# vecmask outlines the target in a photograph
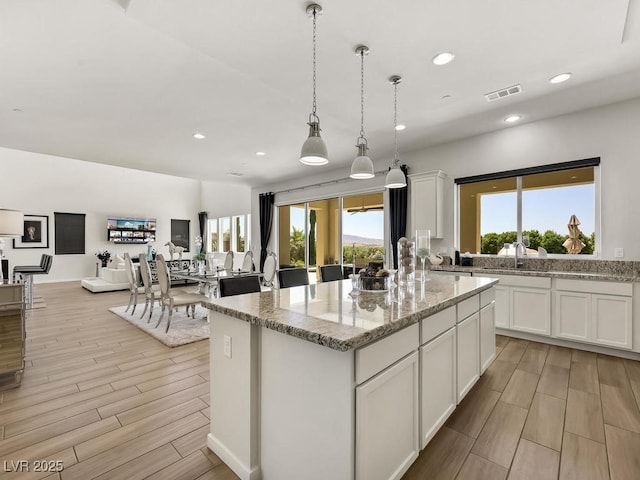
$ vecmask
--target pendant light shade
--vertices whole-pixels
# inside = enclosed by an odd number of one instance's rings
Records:
[[[320,134],[319,118],[311,116],[308,124],[310,128],[309,131],[309,136],[302,146],[300,160],[301,163],[314,166],[324,165],[328,163],[328,155],[326,145]]]
[[[350,177],[354,179],[369,179],[375,177],[372,160],[367,154],[368,148],[364,130],[364,56],[369,53],[369,48],[363,44],[356,47],[355,52],[360,58],[361,64],[361,99],[360,97],[361,116],[360,137],[359,135],[356,146],[358,150],[357,156],[352,163]]]
[[[400,161],[398,153],[397,140],[397,89],[398,85],[401,81],[401,77],[397,75],[393,75],[389,80],[394,87],[394,140],[395,148],[394,159],[391,167],[386,176],[385,187],[390,189],[407,187],[406,178],[400,167]]]
[[[322,7],[317,4],[313,3],[308,5],[306,10],[307,14],[313,17],[313,94],[312,111],[309,117],[309,136],[302,146],[300,158],[301,163],[314,166],[324,165],[328,163],[328,155],[326,145],[320,135],[320,120],[316,113],[317,102],[316,101],[316,16],[322,12]]]
[[[354,160],[352,164],[351,169],[350,177],[354,179],[369,179],[375,177],[372,160],[367,156],[366,152],[367,148],[366,143],[358,145],[358,156]]]

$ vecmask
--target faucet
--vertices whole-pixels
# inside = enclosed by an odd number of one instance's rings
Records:
[[[522,251],[522,256],[526,256],[526,248],[524,244],[524,243],[517,241],[515,243],[514,241],[515,253],[515,269],[519,268],[523,266],[523,262],[520,260],[519,262],[518,252],[521,247]]]

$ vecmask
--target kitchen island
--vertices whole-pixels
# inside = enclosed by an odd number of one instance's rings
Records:
[[[215,299],[203,303],[209,310],[210,327],[211,423],[208,445],[241,479],[287,480],[292,479],[399,479],[493,359],[495,352],[493,320],[493,278],[435,276],[425,284],[373,293],[354,291],[349,280]]]

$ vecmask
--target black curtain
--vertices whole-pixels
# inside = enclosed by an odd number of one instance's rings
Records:
[[[207,249],[206,247],[207,245],[207,239],[205,238],[207,219],[208,219],[208,215],[206,211],[198,212],[199,224],[200,236],[202,240],[202,247],[201,251],[206,253]]]
[[[260,236],[261,241],[260,260],[260,272],[262,272],[267,255],[267,246],[271,235],[273,220],[274,206],[275,194],[271,192],[259,194]]]
[[[401,188],[389,189],[390,207],[390,214],[391,244],[393,263],[393,268],[398,269],[397,248],[398,240],[406,235],[408,200],[408,186]],[[401,165],[400,167],[406,178],[408,171],[407,165]],[[414,205],[413,208],[418,207]]]

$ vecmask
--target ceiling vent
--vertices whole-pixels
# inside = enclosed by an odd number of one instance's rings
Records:
[[[508,96],[514,95],[522,92],[522,88],[520,84],[518,84],[509,87],[492,92],[484,95],[487,101],[492,101],[504,98]]]

